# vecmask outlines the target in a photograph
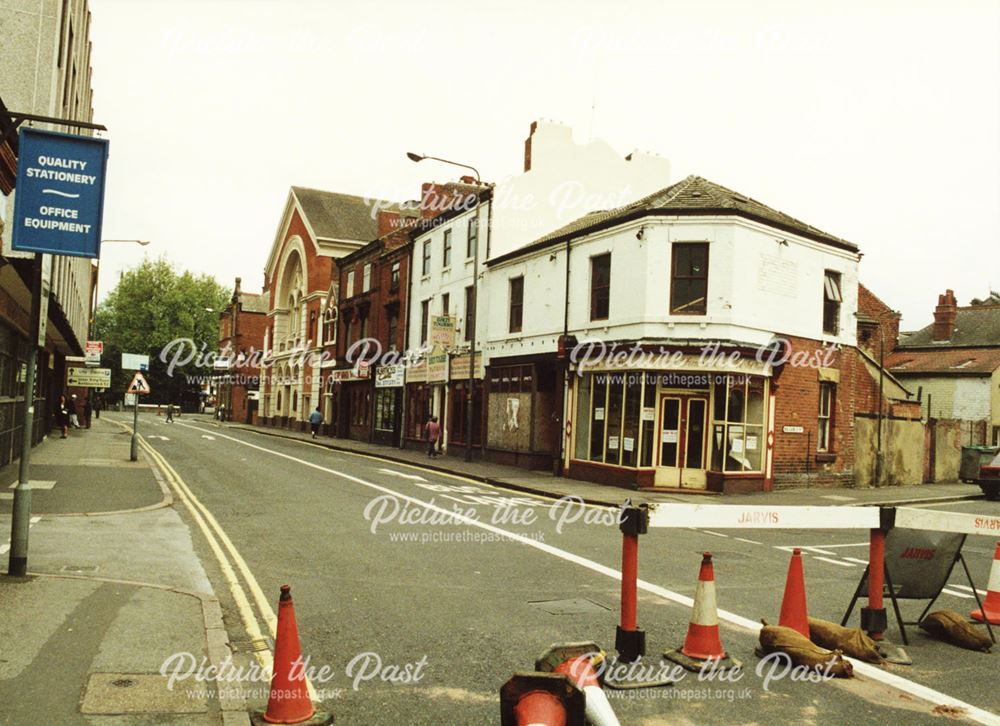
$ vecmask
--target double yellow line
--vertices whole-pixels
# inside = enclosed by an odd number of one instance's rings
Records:
[[[271,639],[276,638],[277,618],[267,598],[246,562],[222,527],[208,508],[204,506],[168,461],[140,435],[137,439],[140,446],[155,464],[175,493],[177,499],[183,503],[203,534],[217,560],[235,603],[246,631],[252,642],[252,650],[261,668],[269,673],[273,672],[273,653],[263,644],[267,642],[250,601],[234,569],[238,570],[251,594],[259,612],[262,616]],[[318,701],[316,692],[311,682],[307,678],[306,683],[311,700]],[[112,421],[131,433],[132,428],[118,421]]]

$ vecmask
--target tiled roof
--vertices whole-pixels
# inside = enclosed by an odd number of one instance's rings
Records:
[[[976,305],[957,308],[954,334],[948,342],[933,342],[933,323],[918,331],[909,334],[900,344],[901,348],[927,347],[944,348],[965,346],[980,347],[1000,347],[1000,305]]]
[[[1000,346],[993,348],[965,349],[947,348],[936,350],[912,350],[898,349],[886,358],[886,366],[895,376],[902,377],[917,375],[938,374],[959,375],[990,374],[1000,366]]]
[[[754,220],[837,247],[857,251],[857,245],[825,232],[751,198],[698,176],[689,176],[683,180],[632,203],[616,209],[591,212],[515,252],[522,252],[537,245],[542,246],[549,242],[574,236],[648,214],[689,215],[695,214],[714,215],[734,215]]]
[[[268,298],[263,295],[241,292],[240,295],[240,303],[242,312],[261,313],[268,313]]]
[[[375,203],[382,209],[393,211],[399,210],[397,204],[345,194],[293,186],[292,191],[298,200],[312,228],[318,237],[326,239],[338,239],[370,241],[378,235],[377,214],[373,214]]]

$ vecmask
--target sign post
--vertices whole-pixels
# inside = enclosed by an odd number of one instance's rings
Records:
[[[45,344],[45,327],[47,312],[43,314],[43,305],[47,305],[48,295],[42,292],[48,281],[45,274],[46,253],[94,258],[99,257],[108,146],[107,140],[21,127],[19,139],[18,168],[11,242],[12,250],[35,252],[32,268],[32,294],[29,332],[31,339],[26,362],[25,395],[18,483],[14,491],[8,572],[12,576],[24,576],[27,571],[28,534],[31,511],[30,460],[33,435],[37,349]]]
[[[133,422],[133,430],[130,443],[130,461],[137,461],[137,452],[138,402],[140,394],[144,395],[150,392],[149,386],[141,372],[136,372],[126,392],[134,395]]]

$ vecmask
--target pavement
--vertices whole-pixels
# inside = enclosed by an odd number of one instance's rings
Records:
[[[312,439],[310,434],[268,427],[216,421],[205,415],[192,415],[184,419],[221,427],[253,431],[265,435],[309,442],[336,451],[348,451],[444,473],[453,474],[507,489],[555,498],[577,497],[590,504],[618,507],[629,496],[635,504],[669,502],[787,505],[839,505],[900,506],[984,498],[978,485],[954,481],[920,485],[873,488],[843,487],[819,487],[783,488],[768,492],[723,495],[689,494],[680,492],[638,491],[561,477],[549,473],[479,461],[467,462],[461,456],[445,455],[430,459],[424,450],[414,450],[322,436]]]
[[[137,462],[129,462],[130,434],[106,419],[93,419],[91,429],[72,430],[66,440],[52,435],[32,451],[32,524],[29,532],[28,577],[16,578],[6,575],[12,502],[10,485],[18,479],[17,462],[0,470],[0,705],[0,724],[186,724],[249,724],[244,703],[220,700],[191,680],[169,684],[159,669],[173,654],[188,653],[218,664],[231,652],[218,599],[195,551],[190,529],[175,511],[170,491],[142,452]]]

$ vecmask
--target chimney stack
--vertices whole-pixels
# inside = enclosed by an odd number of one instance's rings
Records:
[[[938,342],[950,341],[954,332],[957,313],[957,305],[953,290],[948,289],[945,294],[939,296],[939,301],[934,313],[933,341]]]

